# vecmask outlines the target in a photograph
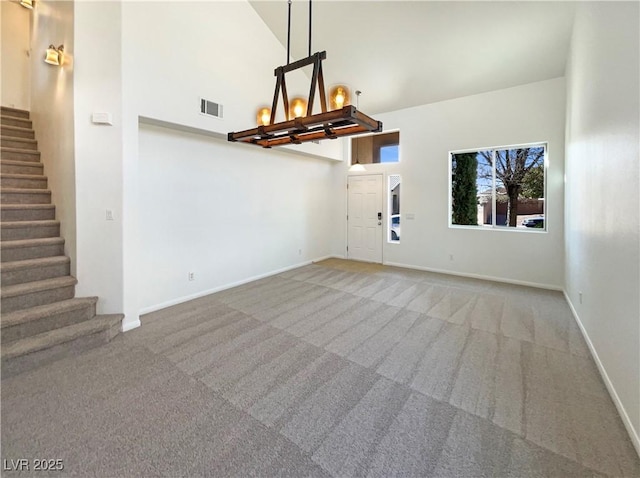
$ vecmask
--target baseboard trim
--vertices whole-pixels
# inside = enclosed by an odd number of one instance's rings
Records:
[[[470,278],[504,283],[532,287],[563,292],[563,288],[559,286],[548,284],[515,280],[511,279],[478,274],[460,272],[433,268],[412,265],[392,262],[383,262],[383,265],[406,268],[423,271],[457,276]]]
[[[312,263],[320,262],[325,260],[332,259],[344,259],[344,257],[343,256],[335,255],[327,255],[313,260]]]
[[[316,259],[304,261],[296,264],[244,279],[234,282],[178,298],[155,305],[143,308],[138,313],[142,315],[163,309],[189,301],[248,283],[275,275],[323,260],[334,256],[325,256]]]
[[[134,320],[127,320],[126,317],[122,320],[121,328],[123,333],[134,329],[140,327],[141,323],[139,317],[138,317]]]
[[[607,389],[615,405],[637,453],[640,457],[640,437],[631,420],[615,389],[615,388],[609,377],[603,364],[600,359],[596,350],[566,290],[562,291],[575,320],[594,360]]]

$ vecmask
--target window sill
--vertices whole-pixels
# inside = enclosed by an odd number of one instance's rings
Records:
[[[493,226],[489,225],[476,226],[462,225],[457,225],[449,224],[449,229],[471,230],[496,231],[514,233],[542,234],[548,233],[547,228],[543,229],[520,227]]]

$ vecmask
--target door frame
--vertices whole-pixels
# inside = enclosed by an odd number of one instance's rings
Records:
[[[349,210],[349,178],[353,177],[370,176],[378,176],[382,179],[381,183],[382,215],[382,227],[380,228],[381,240],[381,249],[380,262],[370,262],[376,264],[384,264],[385,240],[387,209],[388,205],[385,183],[386,174],[383,172],[362,172],[364,173],[351,174],[347,174],[345,188],[345,210],[344,214],[345,222],[345,255],[346,259],[359,261],[359,259],[353,259],[349,257],[349,252],[348,248],[349,240],[349,224],[347,219]]]

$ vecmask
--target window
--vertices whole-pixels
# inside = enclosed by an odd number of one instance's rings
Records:
[[[399,243],[400,241],[400,191],[401,179],[400,175],[389,175],[388,181],[389,201],[388,212],[389,210],[388,227],[388,242]]]
[[[545,218],[545,185],[546,144],[519,146],[457,152],[450,153],[450,191],[451,195],[450,220],[452,226],[480,226],[502,228],[516,228],[520,230],[546,229]]]
[[[397,144],[385,146],[380,147],[380,162],[383,163],[398,162],[399,154],[399,145]]]
[[[389,133],[383,133],[358,137],[351,140],[351,165],[355,164],[390,163],[399,162],[399,132],[391,132]]]

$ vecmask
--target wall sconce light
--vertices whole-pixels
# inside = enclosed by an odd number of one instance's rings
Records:
[[[46,51],[46,55],[44,61],[49,64],[58,66],[62,66],[63,58],[64,46],[60,44],[57,48],[53,45],[50,45]]]
[[[257,125],[268,126],[270,123],[271,112],[270,108],[264,107],[265,108],[260,108],[257,113]]]
[[[337,85],[331,89],[329,97],[330,97],[330,106],[332,110],[340,109],[350,104],[350,97],[349,90],[346,86],[342,85]]]
[[[32,10],[33,9],[35,5],[35,1],[33,0],[20,0],[20,5],[22,5],[24,7]]]

